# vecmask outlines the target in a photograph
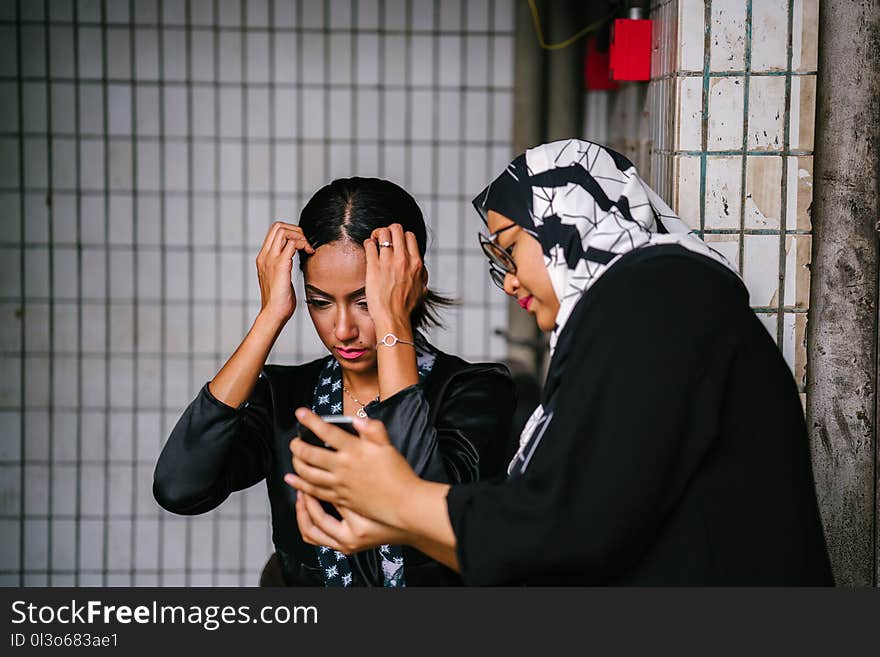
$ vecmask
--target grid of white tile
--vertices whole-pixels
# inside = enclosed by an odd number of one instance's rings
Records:
[[[152,472],[160,447],[182,409],[239,343],[260,305],[252,261],[273,218],[295,219],[309,195],[332,178],[355,175],[388,177],[413,193],[427,217],[431,239],[427,260],[432,287],[463,302],[445,315],[448,328],[433,335],[438,346],[471,359],[503,359],[506,346],[491,331],[506,324],[506,299],[492,287],[476,239],[478,221],[468,201],[511,157],[513,0],[164,0],[0,2],[0,307],[4,329],[0,333],[0,584],[51,585],[254,584],[270,549],[267,500],[262,485],[230,498],[215,512],[196,518],[175,517],[158,509],[151,495]],[[298,312],[269,357],[276,362],[300,362],[323,353],[310,322]]]
[[[818,0],[668,0],[652,4],[651,16],[654,21],[654,57],[648,104],[655,138],[652,159],[652,183],[670,199],[680,215],[738,266],[749,289],[751,304],[778,343],[802,391],[806,367],[805,332],[808,308],[811,235],[812,164],[816,74]]]

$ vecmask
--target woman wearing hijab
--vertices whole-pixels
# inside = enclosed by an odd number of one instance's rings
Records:
[[[338,451],[317,450],[297,440],[291,443],[294,472],[286,481],[298,489],[297,516],[303,538],[349,552],[390,540],[413,545],[460,572],[467,584],[773,585],[833,584],[816,502],[803,413],[792,375],[777,348],[748,305],[748,293],[733,267],[688,229],[638,175],[632,164],[619,154],[587,141],[569,140],[539,146],[518,157],[473,201],[491,234],[481,239],[493,279],[551,334],[551,360],[541,402],[526,425],[505,479],[453,486],[422,481],[390,447],[380,422],[358,422],[361,441],[325,425],[303,408],[297,415]],[[315,497],[341,507],[341,521],[324,514]]]
[[[461,584],[460,577],[443,565],[399,544],[379,543],[378,549],[347,556],[324,545],[307,545],[298,534],[295,519],[295,494],[282,480],[291,470],[289,442],[298,432],[294,409],[308,404],[317,415],[348,415],[380,419],[397,451],[420,476],[436,482],[459,483],[474,481],[503,470],[500,454],[507,437],[515,399],[508,369],[497,363],[468,363],[431,345],[419,329],[438,323],[437,311],[449,302],[427,287],[428,274],[423,264],[427,238],[424,218],[414,198],[391,181],[359,177],[336,180],[317,191],[302,210],[299,226],[278,222],[271,227],[256,261],[263,305],[250,331],[217,375],[204,386],[180,418],[163,449],[155,469],[154,498],[167,510],[181,514],[200,514],[218,507],[231,493],[265,480],[272,514],[273,542],[281,584],[326,587],[441,585]],[[329,353],[309,363],[295,365],[265,364],[267,356],[298,306],[291,281],[295,253],[304,277],[305,303],[316,332]]]

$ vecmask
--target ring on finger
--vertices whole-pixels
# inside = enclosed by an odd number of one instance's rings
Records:
[[[379,247],[383,247],[390,248],[392,247],[392,243],[389,241],[383,241],[378,243]]]

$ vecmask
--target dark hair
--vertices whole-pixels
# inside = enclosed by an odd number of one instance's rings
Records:
[[[342,240],[351,242],[361,247],[375,229],[397,223],[401,225],[404,231],[414,233],[423,262],[427,244],[427,232],[422,212],[413,197],[399,186],[387,180],[372,178],[352,177],[333,181],[316,192],[301,211],[299,225],[310,244],[316,249],[322,245]],[[413,328],[418,329],[427,325],[440,326],[438,312],[440,308],[453,305],[454,301],[429,290],[413,311],[410,318]],[[303,272],[309,256],[300,250],[300,268]]]

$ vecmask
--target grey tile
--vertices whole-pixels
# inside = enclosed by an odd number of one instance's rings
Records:
[[[46,76],[46,59],[45,54],[46,32],[42,26],[26,26],[21,27],[23,57],[22,62],[22,73],[26,76]],[[0,66],[9,71],[8,75],[17,77],[17,50],[14,37],[15,29],[8,28],[0,28],[0,44],[4,51],[0,61],[4,62]],[[31,7],[40,3],[26,3],[22,6]],[[9,48],[13,51],[10,55]]]
[[[338,84],[350,84],[353,82],[352,77],[352,60],[353,36],[347,33],[330,35],[329,54],[330,82]]]
[[[81,78],[88,79],[101,79],[103,74],[102,36],[100,28],[92,27],[78,27],[79,65],[79,74]],[[78,18],[83,21],[83,16]]]
[[[154,195],[141,195],[137,201],[137,223],[136,238],[139,246],[158,246],[160,242],[160,203],[158,197]],[[156,177],[158,180],[158,172],[156,172]]]
[[[49,453],[48,445],[49,441],[49,416],[48,412],[44,410],[38,411],[27,411],[25,414],[25,434],[27,438],[25,441],[25,457],[26,461],[44,460],[48,459]]]
[[[17,465],[0,465],[0,513],[6,516],[19,516],[21,508],[21,484],[22,466]],[[9,539],[4,534],[4,543]],[[2,561],[2,552],[0,552],[0,561]]]
[[[269,137],[270,130],[269,113],[269,92],[265,89],[258,88],[247,90],[247,133],[248,137],[258,137],[265,138]]]
[[[77,367],[75,357],[56,356],[54,360],[53,400],[56,404],[68,406],[76,406],[79,384],[77,376]]]
[[[49,351],[49,303],[34,302],[32,303],[26,303],[24,309],[24,320],[25,342],[28,351]]]
[[[21,526],[18,520],[5,520],[0,520],[0,534],[5,538],[0,543],[0,569],[8,571],[18,571],[20,567],[20,536]],[[17,585],[17,582],[11,582],[7,585]]]
[[[57,303],[54,307],[53,318],[54,316],[54,347],[56,351],[70,354],[78,352],[79,342],[78,309],[74,303]]]
[[[50,93],[48,99],[52,106],[52,121],[51,128],[54,133],[68,133],[76,132],[76,126],[73,108],[75,104],[74,95],[74,86],[68,82],[55,82],[49,86]]]
[[[0,460],[7,461],[21,461],[22,454],[21,433],[22,413],[18,411],[5,410],[0,412],[0,446]]]
[[[80,146],[80,189],[84,191],[95,191],[100,192],[104,190],[105,180],[105,160],[103,140],[82,140]]]
[[[0,229],[8,242],[17,242],[22,239],[21,220],[21,195],[16,193],[0,193]]]
[[[76,562],[75,556],[76,544],[76,524],[74,520],[54,519],[52,523],[52,547],[51,564],[52,570],[71,570],[75,568]],[[73,586],[73,575],[53,575],[53,584]],[[70,578],[66,583],[65,578]]]
[[[76,501],[77,487],[75,467],[66,465],[57,465],[52,468],[51,476],[52,496],[52,505],[51,514],[56,515],[60,514],[69,515],[75,513],[76,509]]]
[[[89,460],[100,460],[106,458],[105,439],[105,413],[98,411],[84,411],[82,414],[82,458]],[[90,358],[87,362],[91,362]]]
[[[214,32],[206,30],[192,30],[192,39],[191,50],[193,59],[192,70],[192,80],[201,82],[213,81],[215,76],[214,45]]]
[[[110,194],[109,201],[109,212],[108,233],[110,245],[131,245],[133,241],[133,197],[129,194]],[[116,273],[114,264],[111,263],[111,282],[115,277]]]
[[[160,191],[160,172],[159,145],[154,142],[140,141],[137,146],[137,177],[136,181],[138,189],[146,191]],[[147,200],[142,198],[141,201]]]
[[[27,356],[25,360],[26,373],[25,384],[25,401],[28,406],[34,406],[43,407],[48,406],[50,394],[49,373],[49,357],[37,356]],[[8,368],[3,379],[2,396],[4,404],[11,405],[19,402],[19,373],[20,359],[6,357],[2,360],[4,368]]]
[[[50,489],[49,472],[49,468],[44,465],[25,465],[25,476],[26,484],[24,492],[24,508],[25,516],[32,515],[49,514],[49,493]]]
[[[56,78],[60,77],[69,78],[74,76],[73,64],[75,60],[73,44],[73,29],[67,26],[51,25],[49,29],[49,76]],[[16,61],[13,55],[12,62]]]
[[[188,146],[184,143],[166,143],[164,156],[164,187],[166,191],[170,191],[187,192],[190,188],[188,154]]]
[[[83,359],[83,378],[82,399],[84,405],[93,407],[103,405],[107,399],[106,380],[106,358],[91,356]],[[104,337],[103,318],[99,330],[94,331],[102,341]],[[83,430],[83,439],[85,445],[85,430]]]
[[[132,70],[131,51],[132,46],[131,35],[128,27],[108,27],[107,32],[107,52],[113,54],[106,62],[108,77],[114,79],[130,79],[133,74]]]
[[[132,566],[132,523],[130,519],[114,518],[109,521],[107,548],[107,562],[106,567],[116,570],[126,570]],[[127,585],[128,581],[127,576],[116,576],[116,583],[108,579],[108,585]],[[123,496],[120,489],[113,487],[111,498],[111,510],[114,506],[114,501]],[[121,512],[127,513],[131,508],[124,508]],[[126,500],[130,505],[130,499]]]
[[[167,86],[164,91],[164,133],[166,137],[186,137],[188,134],[188,111],[187,88],[172,86]],[[173,144],[167,143],[166,147]]]
[[[43,188],[48,186],[48,155],[47,140],[43,138],[24,138],[24,183],[27,188]],[[7,187],[17,186],[19,182],[19,175],[8,173],[5,165],[10,162],[18,162],[18,141],[14,139],[2,138],[0,142],[0,160],[3,164],[3,169],[0,169],[0,183]]]
[[[138,23],[156,23],[158,20],[158,5],[160,0],[145,0],[135,3],[134,21]]]
[[[186,533],[186,524],[184,520],[179,518],[169,517],[165,520],[163,536],[162,555],[163,566],[167,569],[183,569],[186,565],[185,557]]]
[[[268,144],[258,143],[250,143],[247,148],[247,183],[249,192],[268,193],[271,187],[270,166],[270,148]]]
[[[110,384],[109,397],[111,406],[130,406],[134,404],[133,389],[133,372],[134,368],[133,359],[126,357],[110,357]]]
[[[245,39],[245,48],[247,63],[246,73],[248,82],[269,82],[269,42],[267,33],[259,32],[247,32]]]
[[[219,25],[223,26],[238,27],[241,23],[242,9],[240,0],[219,0],[218,14],[216,18]]]
[[[25,529],[24,552],[24,560],[25,568],[31,570],[46,569],[49,562],[48,547],[48,521],[43,519],[33,519],[25,518],[24,525]],[[38,583],[40,579],[35,579],[29,585],[46,585]],[[29,582],[26,578],[26,586]]]
[[[79,557],[78,570],[100,570],[102,566],[103,554],[103,522],[99,520],[82,520],[80,525],[79,542]],[[80,573],[80,584],[84,586],[101,586],[101,579],[100,574],[91,575],[87,573]]]
[[[159,76],[158,37],[158,30],[151,28],[139,28],[135,30],[135,75],[138,80],[156,80]]]
[[[55,188],[71,190],[76,187],[76,166],[69,166],[76,161],[75,152],[75,140],[66,138],[54,138],[52,145],[52,158],[51,162],[52,170],[52,181]]]
[[[466,81],[469,86],[483,86],[488,85],[491,81],[489,74],[489,50],[490,44],[489,39],[483,36],[477,37],[467,37],[465,40],[466,62]]]
[[[241,34],[236,32],[221,32],[219,39],[220,43],[219,50],[219,80],[226,82],[240,82],[242,79],[242,51]]]
[[[186,80],[187,71],[186,32],[175,29],[167,29],[162,31],[162,56],[163,76],[165,80],[176,81]],[[171,89],[167,87],[166,92]],[[185,6],[182,2],[180,6]]]

